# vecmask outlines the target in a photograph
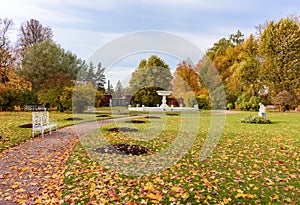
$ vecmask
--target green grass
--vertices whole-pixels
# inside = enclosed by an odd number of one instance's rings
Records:
[[[64,181],[65,185],[63,195],[66,204],[90,204],[97,203],[116,204],[120,202],[128,203],[132,202],[144,204],[151,204],[155,203],[166,204],[174,203],[189,204],[299,204],[300,192],[299,188],[300,174],[300,131],[299,127],[300,113],[267,113],[267,117],[271,120],[273,124],[249,124],[240,122],[242,118],[250,114],[257,115],[257,113],[244,112],[227,115],[224,129],[221,137],[212,155],[201,161],[199,157],[211,123],[211,116],[209,112],[200,112],[200,127],[193,145],[181,159],[169,167],[163,167],[156,173],[137,176],[122,174],[126,172],[133,173],[144,165],[150,169],[158,165],[166,165],[168,161],[173,160],[174,154],[179,154],[186,146],[186,142],[193,138],[192,132],[194,128],[193,122],[197,122],[195,115],[190,115],[187,119],[186,129],[182,131],[180,135],[183,140],[178,140],[178,132],[181,128],[182,116],[169,116],[159,119],[141,119],[147,122],[143,124],[128,124],[120,122],[103,126],[98,130],[85,137],[80,143],[76,145],[68,160]],[[145,156],[125,156],[101,154],[93,151],[98,147],[109,143],[119,143],[140,144],[149,148],[151,152],[149,161]],[[135,133],[115,133],[107,132],[107,128],[133,126],[141,131]],[[170,146],[175,149],[169,155],[158,155]],[[139,165],[137,170],[133,170],[135,165]]]
[[[21,128],[20,125],[31,124],[32,122],[32,117],[31,112],[0,112],[1,125],[0,126],[0,152],[7,148],[15,146],[24,142],[32,137],[32,128]],[[70,112],[65,112],[63,113],[54,111],[50,112],[50,119],[56,121],[59,128],[71,125],[75,123],[81,123],[97,119],[97,120],[106,119],[111,117],[111,113],[107,109],[102,112],[98,114],[89,113],[81,114],[74,114],[74,115]],[[76,121],[68,121],[64,119],[75,117],[81,118],[84,120]],[[115,116],[118,117],[118,115]]]

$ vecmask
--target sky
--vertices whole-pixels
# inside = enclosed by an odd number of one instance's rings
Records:
[[[115,43],[133,36],[137,33],[155,34],[159,32],[166,32],[171,38],[177,35],[183,42],[191,43],[204,52],[220,39],[235,33],[239,30],[247,37],[256,33],[256,26],[271,20],[277,21],[292,14],[300,15],[300,0],[294,0],[50,0],[0,0],[1,6],[0,18],[11,18],[14,22],[14,27],[10,34],[12,43],[16,40],[20,25],[30,19],[38,19],[42,25],[51,27],[54,34],[54,40],[66,50],[70,50],[82,59],[89,61],[93,55],[107,45],[114,44],[116,50],[121,48]],[[139,44],[139,48],[145,48],[145,52],[133,52],[115,60],[113,65],[103,65],[111,68],[106,77],[111,80],[112,84],[116,84],[116,80],[127,81],[131,73],[137,66],[141,58],[147,58],[152,54],[157,54],[165,60],[173,70],[181,59],[177,56],[160,50],[149,50],[143,41],[129,43]],[[152,47],[166,43],[165,39],[157,37],[153,43]],[[177,42],[167,42],[176,48]],[[188,51],[185,56],[189,58]]]

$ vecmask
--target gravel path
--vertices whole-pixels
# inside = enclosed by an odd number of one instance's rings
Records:
[[[124,118],[104,120],[97,122],[91,122],[78,125],[74,126],[66,127],[53,132],[51,134],[46,134],[44,138],[40,136],[32,139],[18,146],[6,150],[0,154],[0,162],[1,166],[0,171],[0,205],[13,204],[59,204],[61,198],[61,194],[63,182],[63,175],[68,157],[74,146],[78,141],[78,136],[85,134],[102,125],[118,120],[118,121],[127,119],[130,117],[124,117]]]

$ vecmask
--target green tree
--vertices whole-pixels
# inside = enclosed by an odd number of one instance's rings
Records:
[[[300,29],[298,24],[294,21],[288,18],[284,18],[277,22],[272,21],[268,23],[260,37],[260,43],[259,52],[262,58],[262,65],[260,74],[264,83],[268,86],[269,91],[269,95],[271,99],[276,96],[280,92],[285,90],[293,95],[295,95],[297,88],[299,88],[300,76],[299,78],[300,68]]]
[[[161,99],[162,97],[158,95],[156,91],[160,90],[164,90],[160,87],[152,86],[148,87],[145,87],[139,90],[139,91],[134,94],[133,100],[134,104],[138,104],[141,106],[143,105],[151,107],[155,107],[158,105],[156,104],[161,104],[162,99]]]
[[[104,85],[106,81],[106,78],[104,74],[105,72],[105,68],[101,66],[103,65],[100,62],[97,66],[97,68],[94,66],[92,62],[91,61],[88,67],[84,61],[82,65],[77,77],[77,81],[80,82],[88,83],[91,82],[97,89],[97,90],[102,92],[103,94],[105,91]]]
[[[223,38],[218,41],[219,42],[214,43],[213,47],[207,50],[209,51],[206,52],[206,56],[212,61],[216,58],[215,57],[219,56],[224,55],[228,47],[232,47],[233,45],[230,40],[226,39],[227,38]]]
[[[117,98],[119,98],[123,96],[123,87],[120,80],[118,80],[116,86],[114,90],[114,92],[113,96]]]
[[[32,84],[32,90],[37,93],[40,89],[40,85],[50,78],[51,75],[56,74],[64,74],[73,80],[75,80],[80,69],[82,65],[82,61],[76,57],[77,56],[68,51],[67,52],[58,45],[49,40],[44,41],[33,45],[28,48],[22,62],[22,68],[20,71],[20,75],[22,76]]]
[[[241,45],[244,41],[244,33],[243,35],[239,29],[236,34],[231,34],[229,39],[232,44],[236,46],[237,45]]]
[[[132,73],[132,75],[131,79],[129,83],[131,90],[134,93],[143,88],[149,87],[158,86],[166,90],[170,89],[172,77],[169,66],[159,57],[155,55],[150,56],[148,60],[142,59],[139,64],[138,68]]]

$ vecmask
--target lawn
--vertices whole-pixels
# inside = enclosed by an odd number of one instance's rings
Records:
[[[240,122],[242,118],[250,114],[257,115],[257,113],[242,112],[226,115],[226,123],[221,137],[212,155],[203,160],[199,158],[204,143],[211,124],[211,115],[208,111],[200,113],[200,117],[194,114],[175,116],[159,116],[151,119],[143,117],[138,119],[146,123],[133,124],[126,122],[118,122],[106,125],[82,138],[80,142],[76,145],[67,162],[65,173],[63,194],[64,204],[183,204],[300,204],[300,191],[300,131],[299,127],[300,113],[267,113],[267,117],[271,120],[273,124],[248,124]],[[122,143],[146,146],[149,150],[149,154],[137,156],[103,153],[96,152],[97,148],[105,146],[110,143],[114,144]],[[124,127],[139,130],[136,132],[110,132],[109,128]],[[195,132],[197,126],[199,124],[199,130]],[[193,146],[189,147],[191,141]],[[183,121],[187,122],[182,126]]]
[[[32,128],[26,128],[26,124],[27,125],[31,125],[32,121],[32,117],[31,112],[0,112],[1,125],[0,128],[0,152],[5,149],[15,146],[24,142],[32,137]],[[94,115],[93,113],[73,114],[70,112],[65,112],[63,113],[54,111],[50,112],[50,119],[57,122],[58,127],[63,127],[71,125],[75,123],[81,123],[97,119],[98,120],[106,119],[112,117],[108,110],[102,110],[102,112],[98,114]],[[75,121],[71,120],[66,120],[69,118],[78,118]],[[25,128],[22,128],[23,125]]]

